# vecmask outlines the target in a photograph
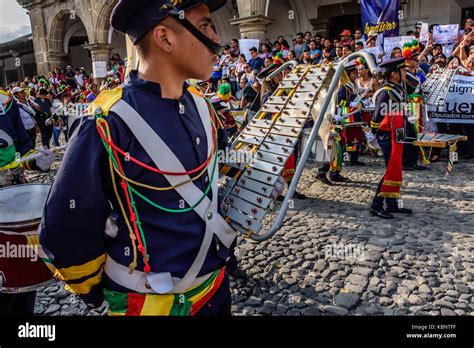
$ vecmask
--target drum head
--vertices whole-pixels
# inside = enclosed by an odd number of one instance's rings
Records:
[[[8,224],[31,220],[40,219],[46,202],[51,185],[47,184],[24,184],[0,189],[0,211],[2,212],[0,215],[0,224]]]

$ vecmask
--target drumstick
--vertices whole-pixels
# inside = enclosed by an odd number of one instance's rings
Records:
[[[20,163],[22,163],[36,159],[40,157],[44,156],[44,154],[40,152],[35,154],[34,154],[30,156],[25,157],[20,159]],[[51,150],[53,153],[64,149],[66,148],[66,145],[64,145],[55,148]]]

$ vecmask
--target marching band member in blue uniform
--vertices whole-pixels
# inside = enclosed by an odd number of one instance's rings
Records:
[[[41,157],[21,163],[19,159],[24,158],[37,153],[32,142],[30,137],[25,129],[19,112],[19,108],[15,100],[12,95],[4,91],[0,90],[0,187],[26,183],[24,170],[35,170],[48,172],[54,160],[54,155],[48,150],[39,150],[44,154]],[[33,315],[36,291],[17,294],[4,294],[0,293],[0,316],[7,315]]]
[[[120,0],[114,10],[110,21],[115,29],[128,35],[137,49],[140,60],[138,71],[132,71],[125,87],[103,92],[94,102],[95,117],[86,118],[72,127],[68,148],[47,202],[41,226],[40,239],[44,250],[54,267],[56,277],[64,281],[68,289],[80,295],[90,307],[100,306],[104,299],[109,302],[109,315],[230,315],[231,301],[228,278],[224,267],[236,233],[219,214],[217,198],[217,142],[225,144],[225,133],[209,104],[199,92],[185,83],[189,79],[206,80],[211,74],[213,65],[218,62],[221,46],[213,25],[210,13],[224,5],[226,0],[174,1],[152,0]]]

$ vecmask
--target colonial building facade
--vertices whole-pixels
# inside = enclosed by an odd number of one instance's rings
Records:
[[[123,35],[112,30],[109,23],[112,9],[118,0],[17,0],[27,10],[30,17],[32,29],[32,41],[38,74],[45,74],[55,68],[70,64],[76,67],[84,67],[90,71],[94,61],[107,61],[111,53],[118,53],[126,57],[125,39]],[[233,38],[256,38],[262,40],[274,40],[281,34],[291,42],[297,32],[310,31],[336,37],[345,27],[353,30],[361,24],[360,6],[357,0],[231,0],[226,6],[214,14],[215,23],[223,42],[228,42]],[[402,19],[400,33],[405,34],[407,30],[411,30],[417,21],[423,21],[440,24],[459,23],[464,17],[474,15],[472,0],[401,0]]]

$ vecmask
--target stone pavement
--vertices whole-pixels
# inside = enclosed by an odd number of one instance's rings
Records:
[[[316,166],[308,163],[298,187],[299,191],[310,197],[305,201],[295,200],[293,209],[289,211],[285,224],[274,238],[262,244],[241,239],[238,251],[241,266],[249,275],[248,281],[231,281],[233,302],[232,311],[237,315],[474,315],[473,287],[474,283],[473,251],[474,247],[474,162],[461,161],[450,176],[445,179],[446,163],[432,164],[429,172],[404,172],[405,187],[401,189],[405,206],[416,211],[412,216],[399,215],[393,220],[381,220],[370,215],[368,209],[376,184],[384,171],[382,160],[363,157],[369,165],[365,167],[344,167],[343,175],[350,178],[351,182],[327,187],[311,178]],[[104,315],[106,307],[89,312],[81,300],[64,292],[62,285],[57,284],[38,292],[36,311],[39,315]],[[32,174],[29,181],[51,181],[54,171],[50,174]]]
[[[381,220],[369,214],[368,208],[384,168],[381,159],[363,159],[370,165],[365,167],[344,167],[343,174],[352,181],[330,187],[311,179],[316,167],[308,164],[297,189],[310,197],[305,201],[297,201],[281,231],[271,240],[260,244],[244,241],[239,245],[240,264],[250,275],[249,281],[233,283],[233,314],[238,315],[431,315],[473,315],[474,301],[472,295],[474,280],[474,265],[472,257],[474,246],[474,165],[473,161],[459,163],[451,175],[445,179],[446,163],[431,164],[431,171],[403,173],[406,186],[402,188],[403,206],[414,209],[415,214],[411,216],[399,215],[393,220]]]

